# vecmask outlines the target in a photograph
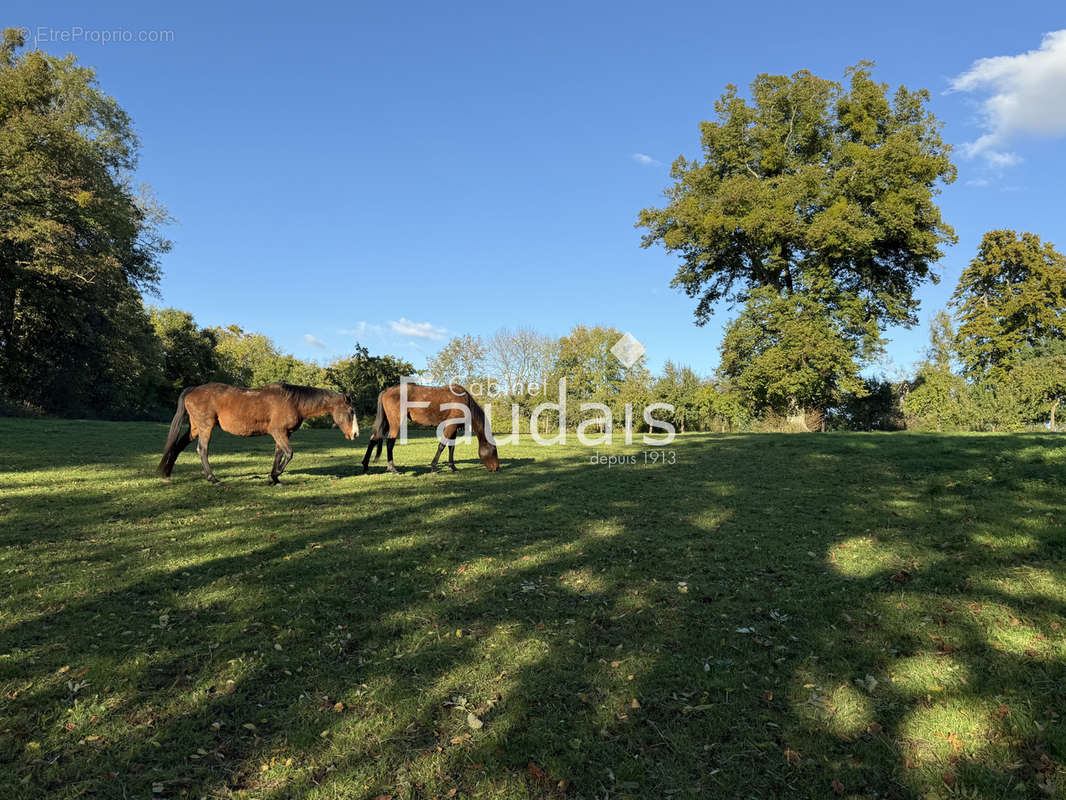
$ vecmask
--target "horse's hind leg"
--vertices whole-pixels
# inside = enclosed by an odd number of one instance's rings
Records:
[[[396,441],[396,437],[386,438],[387,454],[387,472],[395,474],[399,474],[399,472],[396,468],[393,459],[393,451]]]
[[[209,444],[213,428],[206,427],[199,432],[197,449],[201,459],[206,479],[212,483],[219,483],[219,481],[213,472],[209,463],[208,455]]]
[[[275,485],[279,483],[279,477],[293,457],[293,451],[288,440],[288,436],[282,433],[273,434],[276,443],[276,447],[274,461],[270,476],[270,482]]]
[[[448,446],[449,450],[449,466],[453,472],[457,470],[454,464],[454,453],[455,439],[458,429],[458,425],[448,425],[442,434],[442,438],[439,443],[437,452],[431,463],[431,469],[435,471],[438,469],[438,461],[445,447]]]

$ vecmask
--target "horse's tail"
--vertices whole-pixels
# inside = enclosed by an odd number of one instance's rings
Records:
[[[174,465],[178,456],[191,442],[190,431],[181,432],[182,426],[188,415],[185,405],[186,397],[193,389],[187,388],[178,396],[177,409],[170,426],[168,437],[161,460],[157,468],[157,472],[161,477],[169,479]]]

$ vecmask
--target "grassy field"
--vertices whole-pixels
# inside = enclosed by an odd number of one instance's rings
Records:
[[[712,797],[1015,798],[1066,797],[1066,439],[1048,435],[686,435],[671,445],[676,464],[644,465],[641,445],[601,448],[600,453],[637,455],[637,464],[594,465],[584,447],[501,447],[502,472],[486,473],[470,444],[458,448],[458,474],[426,472],[435,444],[427,438],[396,448],[401,477],[357,474],[366,434],[353,446],[332,430],[301,431],[294,438],[296,456],[279,488],[265,485],[273,443],[215,435],[213,465],[224,486],[204,482],[194,451],[180,458],[172,485],[152,474],[166,433],[163,425],[0,419],[0,795],[4,798],[155,798]]]

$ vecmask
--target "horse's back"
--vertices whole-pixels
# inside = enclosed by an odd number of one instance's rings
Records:
[[[417,384],[406,384],[406,413],[414,422],[424,425],[434,426],[446,419],[464,418],[467,414],[457,406],[469,407],[467,390],[459,384],[450,384],[446,386],[428,386]],[[388,388],[383,394],[382,399],[391,420],[394,416],[399,423],[403,384]]]
[[[268,384],[259,388],[250,389],[217,382],[213,382],[196,387],[186,396],[186,406],[191,418],[197,418],[197,427],[218,424],[227,432],[235,435],[248,436],[262,435],[278,427],[287,428],[299,422],[297,413],[281,391],[281,383]]]

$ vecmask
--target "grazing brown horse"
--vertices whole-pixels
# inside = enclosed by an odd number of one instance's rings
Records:
[[[198,450],[207,481],[218,483],[208,461],[208,448],[213,429],[217,425],[229,433],[242,436],[272,435],[276,446],[270,480],[273,485],[294,455],[288,438],[304,419],[330,414],[349,440],[358,436],[359,430],[351,398],[329,390],[279,382],[266,385],[258,389],[244,389],[221,383],[210,383],[186,389],[180,395],[163,454],[157,472],[168,481],[177,457],[194,439],[198,439]],[[180,433],[185,417],[189,419],[189,430]]]
[[[438,461],[445,446],[449,446],[449,467],[455,472],[454,457],[455,436],[460,425],[470,425],[479,442],[479,456],[487,469],[494,472],[500,468],[498,453],[483,410],[465,388],[456,384],[448,386],[424,386],[416,384],[403,384],[388,388],[379,395],[375,425],[363,462],[364,474],[368,471],[371,452],[376,447],[375,459],[380,456],[383,442],[387,445],[387,472],[398,473],[393,461],[393,449],[403,421],[404,412],[416,423],[438,427],[440,441],[437,452],[431,463],[431,469],[436,470]],[[401,406],[401,391],[406,388],[407,409]]]

